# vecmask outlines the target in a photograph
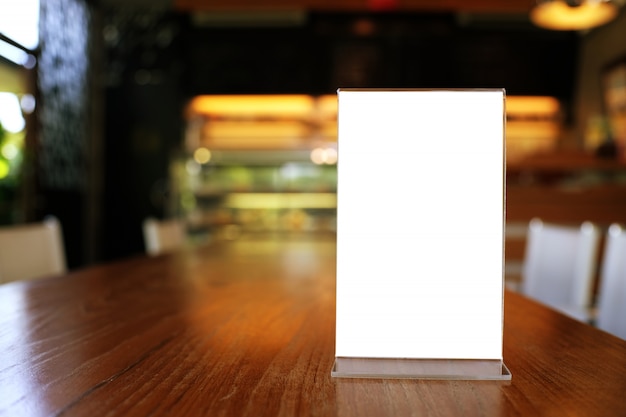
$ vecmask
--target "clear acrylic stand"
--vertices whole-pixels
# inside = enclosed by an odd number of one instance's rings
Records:
[[[466,380],[499,380],[506,381],[511,380],[511,373],[501,360],[436,359],[379,358],[349,358],[337,357],[331,373],[332,377],[345,378],[366,378],[421,379]]]
[[[330,375],[340,378],[399,378],[509,381],[512,377],[502,358],[503,329],[504,201],[506,188],[505,139],[505,91],[501,89],[439,90],[381,90],[343,89],[338,92],[338,137],[339,151],[338,174],[336,324],[335,363]]]

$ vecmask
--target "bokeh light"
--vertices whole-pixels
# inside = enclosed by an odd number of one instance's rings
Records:
[[[36,106],[36,102],[35,97],[31,94],[24,94],[21,99],[20,102],[22,110],[25,114],[30,114],[34,111]]]
[[[201,171],[201,166],[194,160],[188,160],[185,166],[186,170],[189,175],[194,176],[199,175]]]
[[[19,149],[15,145],[11,143],[6,143],[2,148],[0,152],[6,159],[11,160],[15,158],[18,154],[19,153]]]
[[[196,149],[194,153],[194,159],[197,163],[202,164],[204,164],[208,163],[211,159],[211,154],[210,150],[204,147],[199,147],[201,148]]]
[[[330,148],[316,148],[311,151],[310,157],[312,162],[318,165],[325,164],[332,165],[337,163],[338,155],[337,150],[329,147]]]
[[[3,179],[7,177],[10,171],[10,167],[8,163],[4,160],[0,160],[0,179]]]

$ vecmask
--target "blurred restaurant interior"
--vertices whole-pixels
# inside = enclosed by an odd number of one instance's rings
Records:
[[[626,222],[626,80],[626,10],[622,7],[612,21],[592,29],[556,30],[540,27],[530,21],[533,0],[336,0],[256,1],[157,0],[55,0],[23,1],[24,11],[3,1],[0,22],[0,219],[3,225],[38,221],[51,214],[61,222],[69,269],[144,253],[141,224],[147,217],[184,219],[190,240],[235,239],[245,235],[284,236],[331,234],[335,232],[337,140],[337,88],[505,88],[507,96],[507,219],[512,231],[507,237],[507,273],[515,281],[524,250],[523,232],[515,234],[515,226],[523,227],[534,217],[560,223],[594,222],[605,228],[613,222]],[[405,183],[410,193],[412,180],[380,174]],[[28,24],[35,28],[35,36],[23,37]],[[392,206],[383,216],[394,216]]]

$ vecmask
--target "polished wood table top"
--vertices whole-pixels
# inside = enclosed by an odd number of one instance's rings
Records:
[[[371,379],[336,379],[329,376],[334,362],[335,246],[333,239],[295,240],[245,241],[216,244],[161,257],[139,257],[76,271],[60,277],[0,285],[0,416],[385,416],[626,416],[626,342],[566,317],[514,293],[505,293],[504,360],[513,375],[511,382]]]

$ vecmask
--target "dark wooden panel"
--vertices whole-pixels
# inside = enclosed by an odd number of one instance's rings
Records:
[[[539,217],[546,221],[561,223],[578,224],[584,221],[590,221],[595,222],[602,226],[607,226],[612,222],[626,223],[626,185],[615,184],[572,188],[549,186],[507,186],[507,221],[528,221],[534,217]]]

